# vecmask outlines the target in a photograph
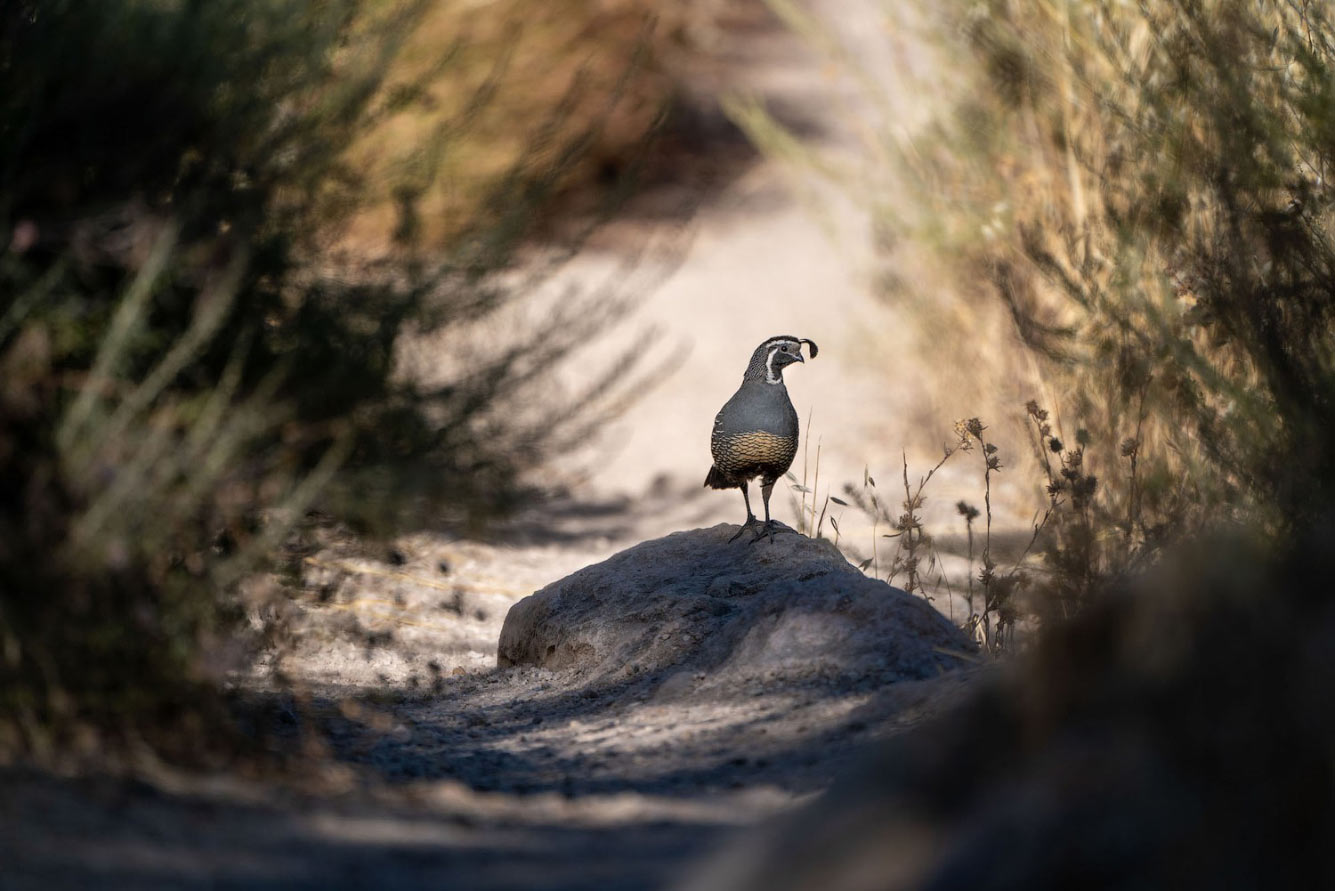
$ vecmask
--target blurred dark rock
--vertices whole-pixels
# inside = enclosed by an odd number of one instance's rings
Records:
[[[864,889],[1227,889],[1335,887],[1329,844],[1335,832],[1335,645],[1335,600],[1328,595],[1335,557],[1327,539],[1277,560],[1236,542],[1215,542],[1160,568],[1151,578],[1089,609],[1067,627],[1055,629],[1013,665],[978,688],[960,707],[915,732],[881,744],[818,801],[735,844],[681,887],[699,891],[860,891]]]
[[[873,679],[881,682],[932,677],[962,663],[953,653],[970,653],[971,643],[927,603],[883,582],[863,575],[829,542],[787,532],[752,543],[749,534],[729,544],[736,526],[722,524],[645,542],[554,583],[512,606],[506,618],[498,647],[498,666],[533,665],[555,670],[574,669],[606,682],[653,677],[659,697],[754,679],[767,683]]]

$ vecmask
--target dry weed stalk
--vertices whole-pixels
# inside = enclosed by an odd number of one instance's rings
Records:
[[[841,507],[848,507],[847,502],[827,492],[823,500],[819,495],[821,442],[818,437],[814,469],[811,478],[811,486],[807,485],[809,471],[813,471],[810,461],[809,446],[811,435],[811,415],[809,411],[806,428],[809,432],[803,447],[803,468],[801,481],[790,471],[785,473],[792,491],[798,493],[798,497],[791,500],[798,520],[798,532],[809,537],[823,538],[823,528],[827,517],[835,533],[834,544],[838,547],[840,532],[837,518],[828,512],[831,503]],[[820,505],[819,515],[816,509],[818,500]]]

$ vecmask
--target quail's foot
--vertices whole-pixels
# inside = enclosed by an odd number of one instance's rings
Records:
[[[729,540],[729,545],[743,535],[746,531],[759,523],[755,516],[749,514],[745,522]]]
[[[751,542],[753,544],[762,538],[768,537],[772,544],[774,535],[778,533],[791,533],[796,534],[796,530],[790,528],[779,524],[776,521],[770,520],[761,524],[761,529],[756,532]]]

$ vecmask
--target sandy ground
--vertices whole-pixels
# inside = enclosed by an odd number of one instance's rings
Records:
[[[807,801],[849,763],[864,742],[910,728],[956,696],[967,682],[959,675],[872,692],[797,691],[783,698],[756,694],[670,708],[609,690],[569,702],[548,672],[516,671],[454,680],[428,699],[370,706],[319,698],[303,707],[296,721],[318,720],[337,757],[318,793],[237,780],[151,775],[149,781],[67,780],[13,770],[0,772],[0,855],[5,865],[0,888],[21,888],[436,887],[502,889],[658,888],[757,821]]]
[[[559,519],[560,543],[515,541],[485,545],[420,536],[398,541],[393,559],[374,560],[331,546],[308,562],[294,644],[278,661],[292,688],[271,692],[263,670],[241,687],[275,699],[285,749],[305,747],[315,779],[286,783],[176,774],[164,768],[143,770],[134,780],[62,779],[34,772],[0,769],[0,888],[306,888],[631,889],[668,887],[697,862],[765,819],[812,800],[876,740],[908,731],[959,699],[980,669],[878,688],[817,677],[781,686],[755,679],[714,686],[684,701],[636,680],[591,685],[577,676],[530,667],[496,670],[495,644],[506,609],[547,577],[583,565],[608,546],[607,514],[581,509]],[[611,515],[634,521],[635,507]]]
[[[821,496],[829,483],[862,482],[866,467],[888,484],[906,450],[916,476],[951,432],[951,397],[922,384],[907,321],[869,287],[876,265],[866,212],[834,190],[813,191],[786,165],[770,159],[700,201],[684,251],[645,294],[620,337],[652,327],[654,358],[671,357],[671,372],[581,451],[550,471],[571,495],[515,522],[500,538],[484,544],[428,533],[406,538],[377,560],[334,543],[307,561],[304,596],[296,601],[296,642],[245,684],[264,688],[264,671],[277,667],[297,685],[288,713],[293,737],[324,740],[327,784],[319,794],[225,779],[185,778],[162,772],[132,784],[7,771],[0,808],[0,887],[270,887],[660,888],[693,859],[727,841],[733,831],[817,794],[868,739],[905,731],[951,702],[968,683],[967,674],[873,690],[739,688],[708,702],[664,703],[633,689],[573,690],[550,671],[494,668],[496,642],[508,606],[537,588],[632,544],[670,531],[741,519],[740,497],[699,488],[709,465],[708,434],[715,411],[735,390],[752,349],[770,335],[785,333],[817,340],[820,356],[786,375],[809,440],[820,443]],[[856,106],[855,91],[789,34],[776,32],[749,36],[729,51],[732,83],[809,119],[825,152],[850,154],[855,127],[837,112]],[[881,23],[873,4],[826,1],[815,6],[855,38],[871,41]],[[613,240],[575,260],[566,274],[595,283],[625,267]],[[953,485],[978,494],[973,471],[961,462],[943,471],[942,505],[954,503]],[[792,496],[775,492],[775,517],[795,523]],[[875,540],[853,510],[844,509],[849,535]],[[628,223],[625,244],[654,235],[652,222]],[[1029,518],[997,499],[1012,526]],[[951,615],[964,609],[959,597],[937,601]],[[615,353],[616,337],[596,348]],[[957,578],[968,568],[951,556]]]

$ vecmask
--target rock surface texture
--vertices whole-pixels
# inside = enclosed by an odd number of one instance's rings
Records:
[[[830,542],[789,533],[751,543],[748,537],[727,543],[737,526],[722,524],[645,542],[551,584],[511,607],[500,635],[497,660],[500,667],[523,665],[582,672],[589,682],[643,679],[657,686],[659,697],[700,692],[714,685],[761,679],[768,684],[836,679],[878,685],[903,679],[926,679],[958,666],[972,649],[970,642],[928,603],[858,571]]]

